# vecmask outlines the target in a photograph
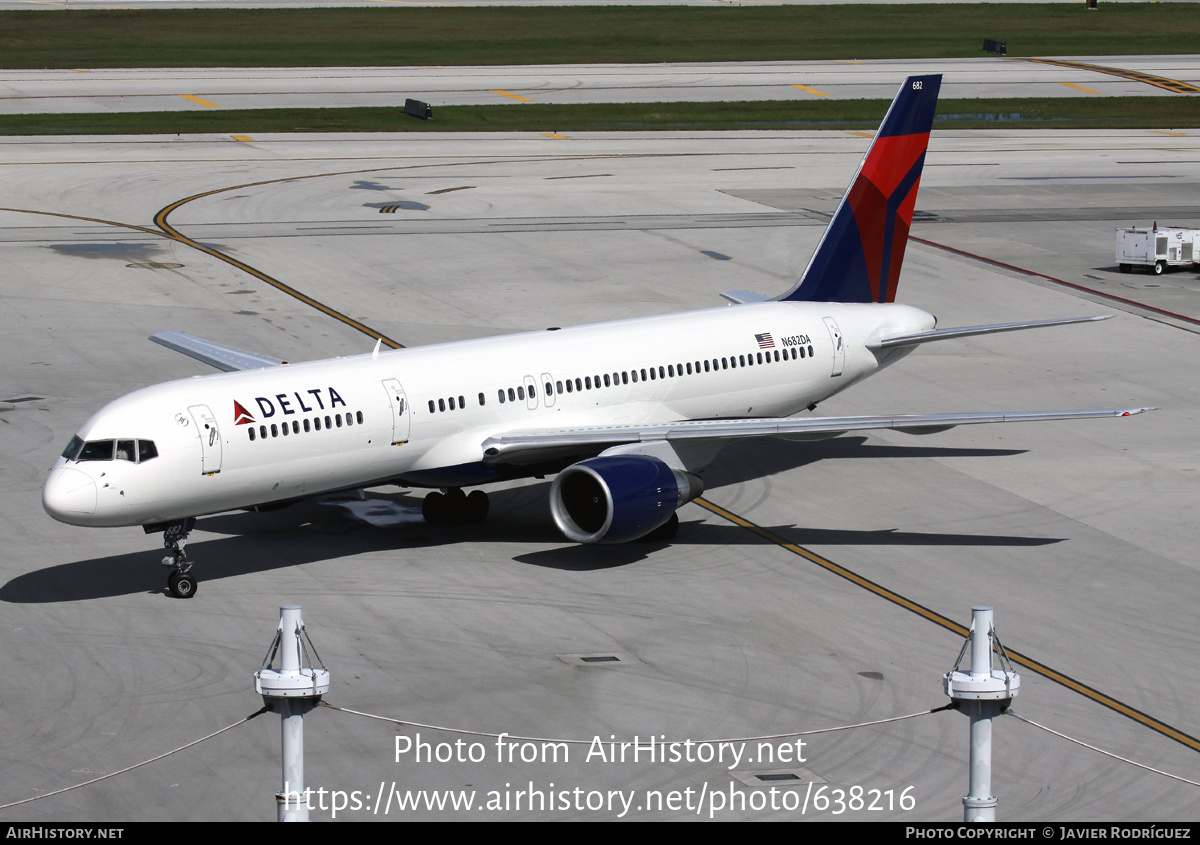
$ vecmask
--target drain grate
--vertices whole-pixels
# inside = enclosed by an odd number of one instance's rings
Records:
[[[756,779],[762,782],[800,781],[804,780],[798,774],[787,772],[789,773],[779,773],[755,775]]]
[[[563,654],[556,654],[557,658],[570,666],[579,667],[610,668],[621,668],[632,666],[642,665],[642,661],[627,652],[591,652],[589,653]]]

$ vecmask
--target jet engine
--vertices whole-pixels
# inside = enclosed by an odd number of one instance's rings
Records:
[[[551,510],[557,526],[568,539],[582,543],[619,543],[635,540],[648,534],[668,522],[678,508],[703,494],[703,482],[696,475],[672,468],[660,459],[643,455],[615,455],[592,458],[569,466],[555,477],[550,494]]]

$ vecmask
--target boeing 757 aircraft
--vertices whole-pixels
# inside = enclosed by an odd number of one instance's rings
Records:
[[[810,441],[854,430],[891,429],[924,435],[962,424],[1126,416],[1147,408],[824,418],[796,415],[904,357],[924,342],[1105,318],[1078,318],[938,329],[932,314],[894,302],[941,79],[935,75],[906,79],[801,278],[789,291],[772,298],[746,291],[726,292],[727,307],[382,352],[295,365],[171,331],[150,338],[226,372],[147,387],[109,403],[82,426],[51,469],[42,494],[45,510],[58,521],[81,526],[143,526],[147,532],[164,531],[171,594],[189,598],[197,587],[184,546],[198,516],[277,504],[321,493],[393,483],[437,489],[424,497],[423,512],[429,522],[482,521],[489,507],[482,485],[509,479],[556,474],[550,490],[550,513],[566,538],[580,543],[617,543],[643,538],[670,539],[678,526],[677,509],[703,493],[702,473],[726,444],[740,438],[771,436]]]

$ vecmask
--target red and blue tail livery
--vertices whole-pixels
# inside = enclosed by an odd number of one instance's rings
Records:
[[[799,283],[778,299],[785,301],[839,302],[846,303],[894,302],[941,81],[941,75],[908,77],[895,99]]]

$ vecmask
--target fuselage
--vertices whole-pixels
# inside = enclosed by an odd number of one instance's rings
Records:
[[[42,494],[45,510],[63,523],[97,526],[146,525],[294,499],[329,491],[391,482],[432,487],[464,487],[534,472],[485,462],[482,443],[490,435],[519,429],[670,422],[676,420],[789,416],[823,400],[903,356],[907,348],[872,353],[867,344],[879,338],[934,328],[933,316],[905,305],[790,302],[765,302],[459,342],[184,379],[142,389],[114,401],[87,421],[51,470]]]

